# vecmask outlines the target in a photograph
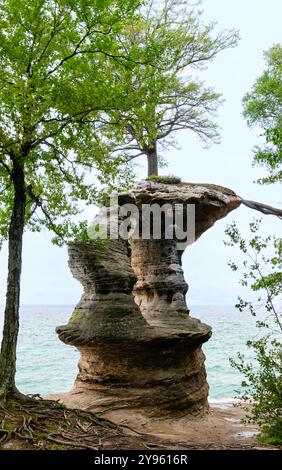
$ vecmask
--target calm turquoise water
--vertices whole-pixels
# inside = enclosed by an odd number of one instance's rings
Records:
[[[79,355],[75,348],[65,345],[59,341],[54,331],[56,326],[67,323],[73,307],[69,306],[26,306],[21,309],[21,327],[18,350],[17,377],[17,384],[20,390],[26,393],[45,395],[52,393],[68,391],[72,387],[77,371],[77,364]],[[251,359],[249,350],[244,346],[246,341],[257,334],[255,327],[255,319],[246,313],[240,313],[231,307],[196,306],[191,308],[191,315],[199,318],[213,327],[213,336],[204,347],[211,399],[227,399],[233,397],[240,384],[240,374],[229,365],[229,357],[234,357],[237,351],[246,352],[246,356]],[[1,312],[0,324],[2,332],[3,317]]]

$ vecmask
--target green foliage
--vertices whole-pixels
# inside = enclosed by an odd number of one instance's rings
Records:
[[[253,350],[255,357],[255,363],[247,363],[244,356],[239,352],[237,360],[231,359],[231,364],[240,371],[244,378],[242,384],[243,392],[237,397],[249,405],[246,409],[248,413],[247,421],[259,424],[261,432],[260,437],[261,442],[272,444],[282,444],[282,438],[282,309],[282,239],[270,235],[266,237],[259,236],[261,220],[256,220],[250,224],[250,236],[249,241],[243,238],[234,222],[226,228],[226,233],[229,237],[229,242],[225,242],[226,245],[239,248],[244,256],[243,265],[239,267],[237,263],[232,262],[228,263],[233,271],[244,270],[240,281],[241,285],[248,287],[259,295],[256,301],[246,301],[239,297],[236,307],[241,311],[248,310],[253,316],[257,316],[259,309],[263,309],[266,313],[265,319],[256,321],[256,325],[262,333],[258,339],[248,341],[247,346]]]
[[[60,451],[61,450],[65,450],[65,446],[61,444],[52,444],[54,445],[50,446],[50,450]]]
[[[181,0],[166,0],[161,3],[157,0],[151,0],[141,10],[141,17],[128,22],[127,33],[124,39],[124,47],[136,57],[137,65],[132,69],[116,69],[116,75],[123,84],[128,87],[128,93],[132,98],[132,106],[124,111],[114,110],[109,113],[110,120],[105,123],[106,132],[112,144],[113,152],[126,158],[130,161],[140,155],[148,156],[153,153],[158,156],[158,162],[161,167],[165,161],[158,151],[173,146],[177,147],[176,133],[181,130],[191,130],[206,144],[218,141],[219,137],[218,128],[214,120],[214,115],[221,100],[219,94],[202,83],[195,74],[195,70],[200,70],[216,57],[219,52],[237,44],[238,34],[232,31],[215,32],[215,23],[204,25],[201,18],[201,13],[195,9],[195,3]]]
[[[67,427],[67,423],[64,423],[63,421],[61,422],[55,422],[51,424],[44,428],[44,430],[40,430],[40,431],[36,433],[36,439],[39,440],[46,440],[44,439],[54,436],[52,435],[56,436],[61,431],[63,427]]]
[[[181,179],[182,178],[171,175],[165,176],[160,176],[152,175],[147,178],[147,181],[151,181],[159,183],[168,184],[179,184],[181,183]]]
[[[256,364],[246,363],[244,355],[238,354],[238,361],[231,360],[231,364],[241,372],[244,377],[242,384],[243,393],[238,397],[251,405],[251,412],[247,417],[249,421],[260,425],[261,429],[260,441],[276,444],[282,444],[282,419],[281,415],[282,407],[282,344],[276,340],[265,337],[258,340],[248,342],[248,346],[255,352]],[[250,411],[248,407],[246,411]]]
[[[93,236],[93,230],[91,226],[90,226],[87,231],[88,232],[84,232],[77,237],[71,244],[70,242],[70,246],[75,246],[80,245],[78,244],[84,245],[86,244],[91,246],[97,250],[101,252],[105,252],[108,249],[109,245],[109,239],[100,238],[99,236]],[[95,233],[95,228],[94,231]]]
[[[11,439],[12,436],[15,430],[14,424],[10,421],[5,421],[4,424],[3,428],[6,432],[7,430],[7,438],[8,440]]]
[[[282,310],[282,239],[271,235],[264,237],[260,235],[260,220],[256,220],[250,224],[250,237],[248,241],[242,237],[235,223],[228,226],[226,232],[229,237],[227,245],[239,248],[244,257],[243,266],[239,267],[237,263],[232,262],[228,263],[233,271],[243,270],[243,274],[240,280],[241,285],[249,288],[259,296],[256,301],[250,301],[239,298],[236,306],[241,312],[247,309],[253,316],[257,316],[259,309],[263,309],[266,313],[265,319],[257,319],[256,325],[260,333],[259,337],[254,340],[249,340],[246,345],[253,350],[255,358],[255,363],[247,363],[243,354],[238,353],[238,360],[231,359],[231,364],[241,372],[244,377],[242,383],[243,393],[237,397],[249,404],[247,420],[259,424],[261,432],[259,438],[261,442],[269,444],[282,444]],[[265,146],[255,148],[254,163],[266,167],[268,171],[268,175],[257,181],[262,184],[267,184],[282,181],[282,120],[281,116],[282,96],[282,45],[274,45],[265,55],[268,67],[256,81],[251,91],[243,98],[244,114],[250,125],[258,125],[264,130]]]
[[[134,57],[123,50],[118,38],[124,34],[125,25],[134,15],[140,0],[80,0],[76,2],[69,0],[18,0],[0,1],[0,212],[0,240],[6,239],[11,215],[14,190],[13,183],[13,169],[15,162],[21,162],[25,171],[26,201],[26,224],[32,231],[39,231],[43,226],[55,233],[54,243],[61,243],[76,236],[77,229],[73,221],[85,204],[90,204],[96,201],[99,193],[96,181],[110,189],[120,184],[125,188],[132,175],[123,164],[122,157],[113,158],[107,145],[98,132],[102,114],[109,109],[123,109],[130,105],[122,83],[114,79],[114,67],[134,67]]]
[[[5,405],[7,409],[7,410],[12,411],[14,411],[15,410],[17,406],[17,402],[11,399],[7,400],[7,401]]]
[[[262,76],[257,79],[251,91],[245,95],[243,100],[244,108],[244,115],[248,121],[249,125],[259,125],[263,130],[263,136],[265,140],[265,145],[256,147],[254,157],[254,163],[267,168],[269,174],[257,181],[262,184],[267,184],[282,180],[282,115],[281,111],[282,107],[282,46],[278,44],[272,47],[265,55],[267,67]]]

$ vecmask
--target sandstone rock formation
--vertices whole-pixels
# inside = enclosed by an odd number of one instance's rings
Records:
[[[93,242],[76,244],[69,247],[70,265],[73,274],[83,285],[84,293],[68,324],[57,328],[59,338],[67,344],[75,345],[80,352],[79,373],[73,390],[68,396],[68,405],[91,409],[102,413],[120,409],[137,410],[147,415],[162,416],[179,412],[186,414],[203,414],[207,408],[208,388],[204,364],[205,359],[201,346],[211,336],[211,328],[197,320],[190,317],[185,298],[188,287],[185,281],[181,264],[181,256],[184,248],[175,238],[165,239],[162,225],[160,240],[154,240],[150,231],[149,239],[108,240],[102,245]],[[131,193],[120,194],[118,198],[119,206],[130,203],[140,209],[139,231],[145,223],[142,214],[145,204],[172,204],[195,205],[195,229],[197,238],[218,220],[240,205],[240,199],[230,190],[212,185],[195,185],[189,184],[171,185],[149,182],[143,182],[135,187]]]

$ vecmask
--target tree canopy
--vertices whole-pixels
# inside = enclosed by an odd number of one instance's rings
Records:
[[[265,184],[282,181],[282,45],[276,44],[265,53],[265,58],[267,67],[261,76],[255,82],[250,92],[246,94],[243,101],[244,107],[244,115],[251,126],[258,126],[263,129],[263,135],[266,144],[255,147],[254,163],[266,167],[268,175],[258,180],[260,183]]]
[[[120,160],[111,158],[97,135],[99,112],[125,106],[123,91],[119,82],[113,80],[113,69],[117,63],[121,66],[133,66],[134,60],[120,48],[116,37],[121,33],[125,20],[134,15],[138,1],[120,0],[90,1],[34,0],[30,1],[0,1],[0,190],[2,194],[0,206],[1,236],[6,237],[12,208],[12,179],[13,161],[19,158],[25,167],[26,201],[26,220],[35,231],[43,224],[54,231],[57,217],[61,220],[55,228],[62,237],[67,235],[71,226],[69,217],[79,211],[75,203],[81,199],[91,202],[96,194],[96,186],[85,181],[86,172],[97,170],[96,175],[109,179],[121,174]]]
[[[108,136],[112,138],[112,151],[131,160],[140,155],[147,155],[149,175],[158,174],[158,163],[162,163],[159,150],[175,145],[177,131],[188,129],[195,133],[206,144],[218,141],[219,135],[218,128],[213,118],[220,102],[220,95],[212,89],[204,85],[196,74],[223,50],[236,45],[238,36],[234,31],[215,32],[215,23],[204,25],[201,18],[201,12],[191,6],[190,2],[179,0],[166,0],[162,2],[152,0],[141,9],[141,17],[133,18],[128,24],[126,34],[122,39],[124,50],[133,51],[138,56],[143,57],[145,47],[148,61],[139,60],[139,64],[133,69],[122,69],[115,71],[121,82],[128,86],[128,93],[132,98],[132,107],[124,111],[116,110],[110,111],[105,122],[109,124],[107,128]]]

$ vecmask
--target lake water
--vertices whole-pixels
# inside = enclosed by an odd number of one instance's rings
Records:
[[[77,373],[77,363],[80,355],[77,350],[60,342],[55,332],[55,327],[67,323],[73,308],[72,306],[26,306],[21,308],[21,327],[18,346],[17,379],[18,388],[25,393],[39,394],[43,396],[53,393],[67,391],[71,388]],[[235,357],[237,351],[246,353],[246,357],[251,359],[250,351],[244,346],[247,340],[254,337],[258,334],[255,325],[255,319],[247,313],[241,313],[232,307],[200,306],[190,307],[192,316],[196,317],[209,324],[213,327],[213,336],[204,346],[204,351],[206,355],[206,365],[210,390],[210,400],[227,400],[234,397],[235,393],[240,387],[241,378],[239,373],[229,365],[229,357]],[[1,313],[0,326],[2,332],[3,313]]]

